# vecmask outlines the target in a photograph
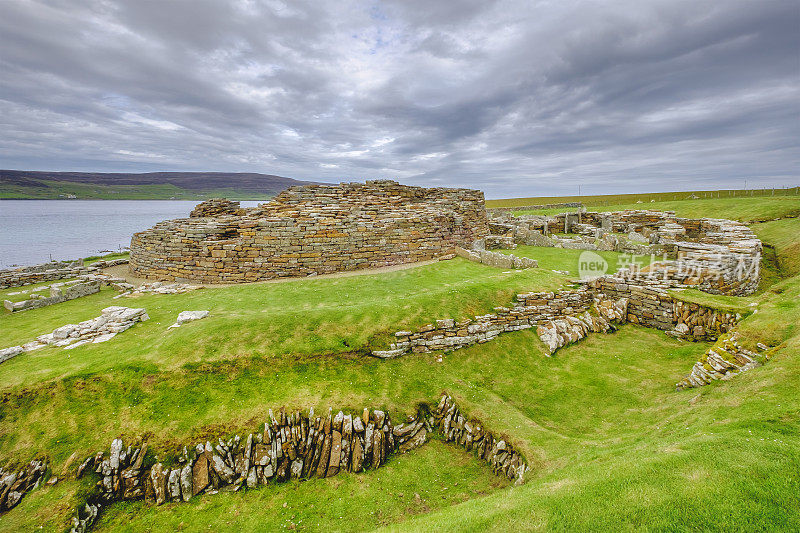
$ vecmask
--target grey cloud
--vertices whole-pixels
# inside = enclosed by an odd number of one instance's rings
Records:
[[[797,184],[800,101],[800,8],[791,0],[704,2],[663,1],[573,2],[479,1],[311,2],[249,1],[143,2],[135,0],[60,2],[5,1],[0,22],[0,167],[63,170],[207,170],[254,171],[321,180],[395,178],[408,183],[481,187],[491,196],[573,193],[580,183],[588,193],[736,186],[747,176],[752,184]]]

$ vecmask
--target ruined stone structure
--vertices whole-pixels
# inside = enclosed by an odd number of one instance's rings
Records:
[[[209,441],[184,448],[182,453],[167,464],[159,462],[148,454],[148,446],[125,447],[121,439],[114,439],[107,455],[101,451],[86,458],[78,467],[77,478],[95,472],[99,479],[95,492],[74,516],[72,532],[81,533],[91,528],[103,506],[119,501],[144,499],[159,505],[168,502],[185,502],[201,494],[215,494],[221,491],[236,491],[294,479],[329,478],[343,472],[360,472],[379,468],[394,454],[407,452],[425,444],[431,434],[440,433],[444,440],[461,446],[489,464],[495,473],[517,483],[522,483],[529,465],[512,445],[485,428],[484,424],[465,415],[449,395],[444,394],[436,406],[419,405],[416,414],[405,423],[394,425],[385,411],[365,409],[360,413],[327,412],[327,416],[315,416],[313,409],[307,414],[297,411],[288,414],[282,410],[276,415],[269,409],[269,419],[258,432],[233,436],[213,444]]]
[[[491,220],[491,229],[496,235],[486,243],[492,242],[596,250],[606,250],[639,254],[665,256],[667,260],[654,263],[639,274],[668,283],[673,287],[690,286],[709,293],[740,296],[755,293],[760,279],[761,242],[748,227],[740,222],[722,219],[691,219],[678,217],[672,212],[636,210],[607,213],[589,212],[563,213],[552,216],[539,216],[529,215],[517,217],[501,215]],[[576,234],[578,238],[564,238],[554,234]]]
[[[247,282],[281,277],[302,276],[393,265],[432,259],[452,252],[456,246],[468,246],[489,234],[483,192],[467,189],[425,188],[405,186],[392,181],[369,181],[335,186],[317,185],[289,188],[267,203],[254,208],[239,209],[237,204],[222,200],[212,200],[197,207],[190,218],[161,222],[151,229],[134,235],[131,244],[130,268],[134,275],[160,280],[217,283]]]

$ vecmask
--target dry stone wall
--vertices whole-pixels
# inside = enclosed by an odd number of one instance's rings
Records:
[[[761,242],[746,225],[736,221],[709,218],[691,219],[678,217],[672,212],[634,210],[607,213],[589,212],[564,213],[552,216],[519,216],[499,215],[492,219],[491,228],[502,235],[490,236],[489,240],[541,246],[551,246],[591,250],[610,250],[640,254],[664,254],[668,260],[657,262],[635,274],[670,282],[674,285],[691,286],[711,294],[748,295],[756,292],[760,279]],[[568,239],[553,235],[555,233],[577,234],[577,238]]]
[[[573,342],[584,336],[588,331],[608,331],[613,328],[611,321],[624,320],[625,313],[619,310],[627,304],[623,302],[604,303],[585,287],[578,290],[555,292],[538,292],[518,294],[510,307],[495,307],[493,313],[459,321],[452,319],[437,320],[435,324],[428,324],[415,331],[399,331],[395,333],[396,341],[386,350],[373,350],[372,355],[381,358],[394,358],[410,352],[423,353],[440,350],[451,351],[475,344],[488,342],[502,333],[527,329],[535,326],[549,328],[555,323],[557,345],[551,352],[567,343],[565,339],[574,338]],[[561,327],[562,320],[571,325],[565,329]]]
[[[288,414],[282,410],[276,416],[271,409],[262,430],[244,435],[236,435],[213,444],[209,441],[184,448],[180,454],[169,462],[156,462],[148,453],[147,443],[140,447],[125,446],[122,439],[113,439],[108,454],[101,452],[88,456],[77,468],[77,478],[95,472],[99,478],[96,491],[73,517],[73,533],[88,531],[103,507],[117,501],[144,500],[160,505],[166,502],[186,502],[199,495],[243,490],[292,479],[329,478],[343,472],[361,472],[379,468],[394,454],[405,453],[424,444],[437,430],[447,440],[472,451],[491,466],[495,473],[521,484],[528,464],[511,444],[488,431],[481,422],[465,416],[450,396],[444,394],[436,407],[419,406],[416,414],[403,423],[394,425],[385,411],[365,409],[360,413],[327,412],[327,416],[315,416],[313,409],[307,414],[297,411]]]
[[[468,247],[488,234],[488,222],[482,192],[477,190],[409,187],[390,181],[369,181],[365,184],[318,185],[289,188],[270,201],[255,208],[237,209],[218,200],[199,205],[191,218],[161,222],[151,229],[134,235],[131,244],[131,272],[138,276],[167,281],[194,281],[210,283],[247,282],[281,277],[313,275],[427,260],[451,253],[456,246]]]
[[[0,289],[23,286],[57,280],[78,277],[97,272],[102,269],[127,263],[128,259],[117,259],[113,260],[100,260],[86,267],[82,260],[72,261],[51,262],[32,266],[0,270]]]
[[[73,283],[67,283],[60,287],[50,286],[50,297],[32,298],[18,302],[14,302],[7,300],[4,301],[4,307],[11,312],[15,312],[39,308],[94,294],[100,291],[100,281],[85,281],[77,280]]]

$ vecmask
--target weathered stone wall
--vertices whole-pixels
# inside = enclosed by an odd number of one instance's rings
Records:
[[[74,277],[88,273],[88,268],[83,265],[83,261],[72,261],[52,262],[33,266],[10,269],[0,270],[0,289],[22,286],[38,283]]]
[[[146,231],[134,235],[131,245],[131,270],[134,275],[163,280],[188,280],[212,283],[244,282],[291,276],[303,276],[428,260],[451,252],[455,246],[467,246],[488,235],[488,224],[482,192],[476,190],[410,187],[389,181],[373,181],[365,184],[319,185],[289,188],[270,201],[255,208],[237,210],[236,214],[165,221]]]
[[[533,259],[484,250],[468,250],[461,247],[455,247],[455,254],[470,261],[476,262],[499,268],[519,269],[538,268],[538,262]]]
[[[517,331],[540,325],[567,316],[578,315],[587,312],[594,302],[594,296],[591,291],[584,288],[579,290],[556,292],[541,292],[518,294],[510,307],[496,307],[492,313],[460,321],[452,319],[437,320],[435,324],[424,325],[416,331],[399,331],[395,333],[396,341],[390,345],[390,350],[372,351],[373,356],[383,358],[393,358],[409,352],[422,353],[440,350],[454,350],[475,344],[488,342],[504,332]]]
[[[313,409],[307,415],[299,411],[288,414],[282,410],[275,416],[271,409],[262,431],[241,436],[237,434],[225,441],[199,443],[195,446],[185,447],[180,455],[168,462],[155,462],[148,454],[148,446],[126,448],[121,439],[114,439],[107,456],[103,451],[88,457],[78,466],[77,477],[93,472],[100,475],[97,490],[79,510],[73,521],[73,532],[84,532],[92,526],[102,507],[117,501],[145,499],[158,505],[168,502],[185,502],[201,494],[215,494],[220,491],[236,491],[293,479],[328,478],[343,472],[362,472],[380,467],[394,454],[407,452],[426,443],[431,433],[439,430],[446,441],[460,445],[488,463],[495,473],[520,484],[528,468],[525,460],[509,443],[488,431],[481,422],[465,416],[451,397],[445,394],[434,409],[423,404],[406,423],[394,425],[386,412],[364,408],[363,413],[349,414],[328,412],[327,416],[315,416]]]
[[[606,276],[589,281],[589,286],[597,293],[612,299],[626,298],[628,302],[627,313],[627,322],[663,330],[676,337],[699,341],[716,340],[719,336],[732,330],[741,318],[739,314],[716,309],[698,304],[683,301],[673,298],[666,287],[658,283],[643,284],[640,280],[632,281],[612,276]]]
[[[678,217],[672,212],[636,210],[605,213],[591,212],[563,213],[551,216],[496,216],[489,224],[493,232],[503,234],[490,236],[487,240],[511,243],[592,250],[611,250],[641,254],[665,254],[668,260],[654,263],[642,272],[649,277],[669,281],[676,285],[691,286],[712,294],[747,295],[756,292],[760,279],[761,242],[744,223],[723,219],[691,219]],[[547,236],[554,233],[573,233],[582,237],[569,239]],[[614,234],[627,234],[628,238],[618,237]]]
[[[17,302],[13,302],[8,300],[4,300],[4,307],[11,312],[15,312],[39,308],[59,303],[97,293],[100,289],[100,281],[90,281],[80,282],[81,281],[61,287],[50,287],[50,297],[33,298]]]
[[[72,261],[51,262],[32,266],[0,270],[0,289],[22,286],[82,276],[109,267],[127,263],[128,259],[116,259],[112,260],[100,260],[86,267],[82,260]]]

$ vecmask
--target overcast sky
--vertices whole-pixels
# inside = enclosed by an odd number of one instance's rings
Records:
[[[800,157],[800,3],[796,0],[695,0],[567,1],[414,0],[381,2],[313,1],[34,1],[0,0],[0,168],[39,170],[123,171],[188,170],[251,171],[325,181],[393,178],[408,184],[477,187],[493,197],[575,194],[580,183],[582,193],[682,190],[759,185],[797,185]]]

